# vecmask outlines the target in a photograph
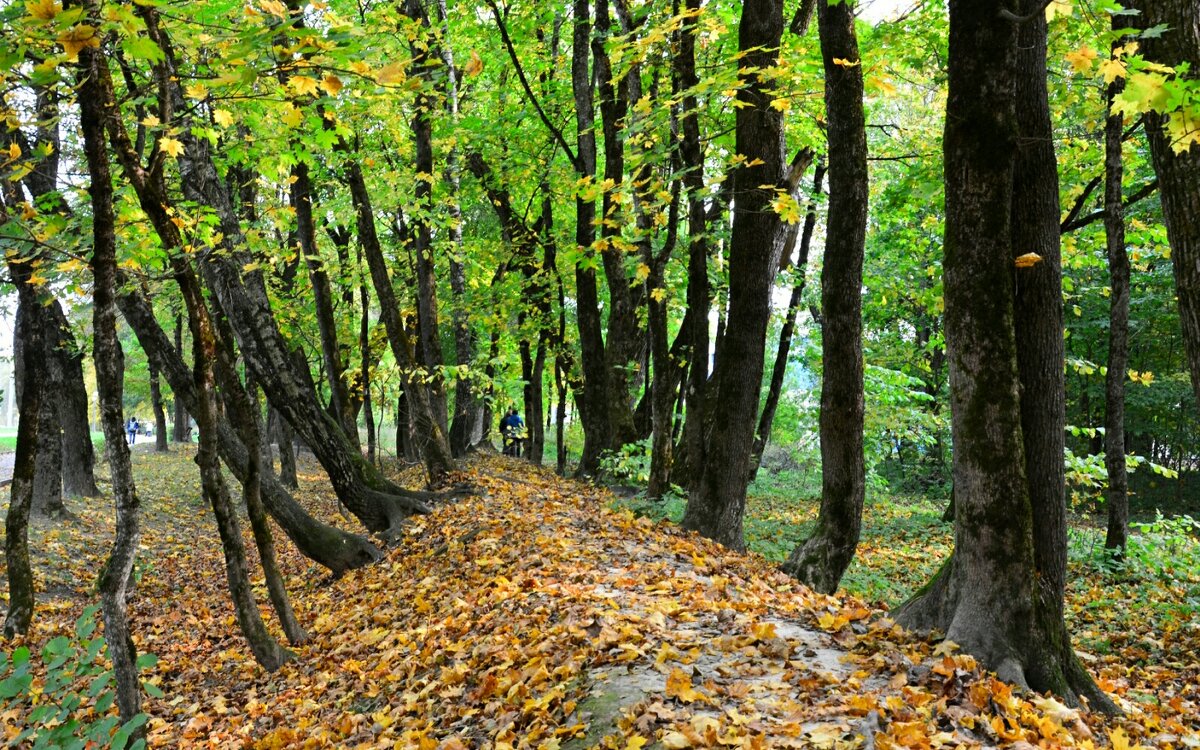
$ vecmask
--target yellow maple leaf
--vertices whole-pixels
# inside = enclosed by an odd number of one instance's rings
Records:
[[[308,76],[300,75],[292,76],[288,81],[287,86],[294,96],[317,95],[319,88],[319,84],[315,79]]]
[[[691,678],[687,673],[680,669],[676,668],[669,675],[666,682],[666,696],[675,698],[685,703],[691,703],[704,698],[703,694],[692,687]]]
[[[144,126],[152,128],[157,126],[162,123],[157,116],[153,115],[148,115],[139,122]]]
[[[288,12],[286,5],[278,0],[260,0],[259,4],[263,11],[282,19],[286,19]]]
[[[1177,155],[1187,152],[1194,145],[1200,146],[1200,110],[1184,109],[1172,113],[1165,127],[1169,137],[1172,149]]]
[[[290,128],[296,128],[303,122],[303,113],[299,108],[289,104],[286,108],[284,113],[281,118],[284,124]]]
[[[628,738],[626,743],[625,750],[640,750],[647,744],[648,740],[639,735],[635,735]]]
[[[216,123],[223,128],[231,126],[235,122],[233,115],[228,110],[218,109],[213,112],[213,118]]]
[[[15,143],[11,143],[7,151],[8,161],[14,161],[20,157],[22,153],[19,144]]]
[[[86,47],[99,47],[100,41],[95,28],[86,24],[77,24],[58,35],[58,41],[63,47],[68,59],[74,61],[77,57],[79,52]]]
[[[687,736],[680,732],[676,731],[669,731],[660,738],[661,745],[667,750],[682,750],[693,747],[692,741]]]
[[[1031,267],[1042,261],[1044,259],[1038,253],[1030,252],[1019,256],[1014,259],[1014,265],[1018,268],[1026,268]]]
[[[182,154],[184,150],[183,144],[178,140],[168,137],[164,137],[159,142],[159,150],[174,158],[176,158]]]
[[[381,85],[397,84],[403,82],[406,78],[405,66],[403,62],[396,62],[388,65],[381,69],[376,75],[376,81]]]
[[[1073,71],[1079,73],[1084,72],[1090,69],[1097,57],[1097,52],[1088,45],[1084,45],[1078,49],[1065,55],[1065,59],[1071,63]]]
[[[1106,84],[1110,83],[1117,78],[1124,78],[1127,70],[1125,63],[1117,59],[1110,59],[1101,65],[1100,71],[1103,75]]]
[[[62,4],[56,0],[30,0],[25,6],[28,14],[33,18],[40,21],[48,21],[53,20],[62,10]]]
[[[333,74],[327,74],[321,83],[321,88],[330,96],[336,96],[344,86],[339,77]]]
[[[1052,21],[1056,16],[1070,17],[1072,14],[1072,3],[1068,0],[1053,0],[1050,4],[1046,6],[1045,15],[1047,22]]]
[[[477,76],[482,72],[484,65],[482,60],[477,51],[472,50],[468,61],[463,70],[466,76],[471,77]]]
[[[199,82],[193,84],[187,85],[184,90],[187,97],[195,100],[202,101],[208,97],[209,92],[204,83]]]

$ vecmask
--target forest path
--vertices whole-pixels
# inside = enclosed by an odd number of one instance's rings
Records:
[[[1037,696],[1024,696],[976,670],[971,658],[910,637],[856,599],[813,594],[756,556],[733,553],[669,526],[610,509],[611,494],[504,457],[474,458],[460,478],[480,488],[478,495],[440,506],[429,516],[414,518],[383,561],[330,582],[282,538],[278,543],[295,610],[313,639],[295,650],[298,658],[271,675],[255,666],[237,630],[225,587],[221,551],[209,513],[201,501],[188,448],[164,456],[134,453],[146,524],[131,611],[139,649],[156,653],[159,662],[144,675],[165,694],[147,701],[151,747],[378,747],[450,750],[465,748],[817,747],[1088,746],[1104,722]],[[82,607],[95,599],[90,589],[111,532],[110,510],[102,500],[71,502],[75,518],[68,524],[37,523],[31,531],[39,589],[56,593],[40,602],[31,643],[69,632]],[[345,526],[322,472],[305,461],[297,498],[313,512]],[[273,629],[261,584],[256,594]],[[1132,736],[1148,736],[1148,729],[1129,724]]]

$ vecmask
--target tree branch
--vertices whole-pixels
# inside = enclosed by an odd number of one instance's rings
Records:
[[[1080,218],[1063,222],[1060,232],[1065,233],[1073,231],[1103,219],[1106,215],[1106,211],[1101,209]],[[1125,199],[1123,207],[1128,208],[1152,194],[1158,189],[1158,180],[1156,179],[1144,185]]]

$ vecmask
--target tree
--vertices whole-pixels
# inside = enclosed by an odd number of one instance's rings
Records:
[[[1037,399],[1062,399],[1061,392],[1028,394],[1039,373],[1061,377],[1060,331],[1052,310],[1061,303],[1057,248],[1057,204],[1053,156],[1047,134],[1049,121],[1045,97],[1045,23],[1039,3],[1028,2],[998,14],[993,4],[972,0],[953,0],[950,5],[949,93],[944,141],[946,212],[944,272],[946,333],[950,370],[955,496],[955,550],[934,579],[896,612],[897,621],[920,631],[938,629],[1006,681],[1052,691],[1072,702],[1085,697],[1097,708],[1116,710],[1075,656],[1061,615],[1065,553],[1065,499],[1055,487],[1042,488],[1031,498],[1030,481],[1045,479],[1052,463],[1062,472],[1061,454],[1046,456],[1044,447],[1062,435],[1061,410],[1036,417],[1028,413]],[[1028,230],[1039,240],[1040,263],[1014,258],[1015,239]],[[1022,299],[1036,309],[1014,314],[1015,286],[1032,287]],[[1040,313],[1051,319],[1035,326],[1026,317]],[[1017,216],[1035,222],[1029,229],[1014,226]],[[1016,179],[1033,194],[1016,196]],[[1018,355],[1018,341],[1030,349]],[[1045,233],[1050,216],[1055,230]]]
[[[822,331],[823,367],[820,418],[822,469],[822,502],[815,531],[789,558],[782,568],[817,591],[834,592],[858,545],[866,480],[863,447],[864,408],[862,330],[862,283],[868,201],[867,147],[863,101],[862,64],[854,27],[855,17],[851,3],[818,2],[818,20],[825,74],[825,93],[828,128],[830,185],[827,237],[822,276]]]
[[[775,86],[765,72],[776,60],[783,27],[782,3],[772,0],[748,0],[743,6],[739,30],[739,67],[746,79],[737,93],[736,150],[748,160],[734,173],[734,215],[729,257],[729,313],[725,336],[714,360],[711,388],[721,411],[705,440],[703,465],[691,464],[701,477],[690,492],[682,526],[736,549],[744,548],[742,521],[764,361],[765,336],[769,317],[770,291],[783,245],[782,223],[771,207],[784,177],[782,112],[771,106]]]

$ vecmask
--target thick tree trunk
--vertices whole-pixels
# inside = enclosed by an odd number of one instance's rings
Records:
[[[812,238],[816,223],[816,198],[821,194],[826,171],[825,160],[820,159],[815,169],[813,181],[813,194],[808,204],[800,239],[798,255],[793,267],[794,280],[786,315],[781,330],[769,388],[759,420],[751,462],[751,477],[752,481],[760,467],[764,451],[770,437],[774,419],[782,393],[793,337],[807,279],[807,266]]]
[[[824,67],[830,174],[830,192],[826,246],[822,274],[822,332],[823,368],[821,407],[819,420],[822,463],[822,500],[815,532],[791,554],[782,569],[819,592],[833,593],[855,554],[860,535],[865,483],[863,440],[864,409],[862,329],[862,281],[868,198],[867,152],[861,65],[839,65],[836,60],[860,60],[854,27],[855,15],[850,3],[818,3],[818,22]]]
[[[722,413],[721,419],[715,421],[705,445],[703,464],[690,464],[702,476],[690,494],[682,525],[734,549],[744,548],[743,523],[749,459],[752,447],[764,361],[765,338],[770,312],[770,292],[782,248],[783,235],[781,222],[771,207],[777,185],[783,183],[784,171],[782,114],[770,104],[776,92],[773,82],[762,72],[775,64],[783,25],[783,9],[780,0],[748,0],[743,4],[739,35],[739,65],[748,83],[737,92],[736,151],[748,159],[735,175],[735,205],[730,254],[729,293],[729,327],[714,363],[714,384]]]
[[[45,378],[42,388],[48,397],[41,399],[37,418],[41,424],[38,430],[39,447],[33,488],[32,513],[44,518],[54,518],[64,515],[66,511],[63,501],[63,441],[55,395],[63,393],[63,382],[60,369],[52,351],[48,350],[49,340],[45,314],[40,312],[42,332],[41,339],[44,349],[37,355],[43,359],[40,369]]]
[[[955,496],[955,551],[931,583],[896,611],[899,623],[922,631],[938,629],[1006,681],[1056,693],[1071,703],[1085,695],[1096,709],[1114,708],[1075,658],[1063,621],[1060,561],[1065,555],[1064,499],[1056,487],[1039,488],[1031,495],[1030,480],[1055,482],[1048,466],[1056,464],[1061,489],[1062,453],[1033,456],[1062,433],[1061,379],[1055,393],[1029,394],[1035,383],[1054,391],[1048,379],[1061,372],[1061,325],[1055,322],[1054,307],[1060,307],[1056,179],[1045,94],[1045,21],[1035,0],[1005,10],[1032,19],[1018,26],[981,0],[952,0],[950,7],[950,86],[945,137],[946,225],[944,271],[946,336],[950,367]],[[1031,267],[1012,267],[1017,238],[1036,242],[1042,261]],[[1029,286],[1020,299],[1051,321],[1043,325],[1014,313],[1014,286]],[[1039,400],[1052,413],[1038,418],[1029,412]],[[1014,220],[1031,222],[1029,227],[1014,227]]]
[[[290,463],[286,459],[292,456],[290,435],[280,440],[281,478],[277,481],[265,471],[260,478],[263,499],[268,511],[304,555],[330,569],[335,575],[372,563],[381,557],[382,553],[364,537],[348,533],[323,523],[312,517],[292,497],[284,485],[290,468],[291,478],[295,482],[294,458]],[[150,304],[135,291],[127,287],[116,300],[124,317],[133,330],[148,358],[166,378],[172,390],[190,413],[195,413],[199,407],[199,394],[192,382],[189,369],[157,323]],[[249,452],[233,428],[224,418],[218,416],[216,427],[219,441],[218,449],[224,462],[239,482],[248,481]],[[279,419],[280,425],[286,427],[286,420]]]
[[[115,113],[105,112],[113,100],[102,84],[107,72],[107,62],[99,49],[86,47],[79,53],[78,100],[89,176],[93,233],[91,265],[93,280],[93,356],[96,372],[101,416],[116,512],[116,530],[112,550],[98,582],[106,640],[114,675],[116,700],[122,722],[131,722],[141,712],[141,691],[135,646],[131,634],[127,610],[127,595],[140,535],[139,507],[122,416],[124,358],[117,335],[114,297],[117,284],[116,239],[112,184],[104,134],[105,118]],[[99,25],[99,6],[96,0],[86,0],[87,15],[93,24]],[[132,743],[144,738],[141,727],[130,738]]]
[[[1151,112],[1146,115],[1146,129],[1158,181],[1164,221],[1169,240],[1186,355],[1195,397],[1200,404],[1200,189],[1200,145],[1192,144],[1184,150],[1164,129],[1169,122],[1183,115],[1178,112],[1167,115]],[[1166,26],[1167,30],[1157,37],[1140,40],[1142,54],[1147,60],[1172,67],[1187,62],[1191,67],[1188,76],[1194,84],[1200,75],[1200,6],[1193,0],[1135,0],[1130,6],[1141,11],[1136,21],[1144,28]]]
[[[168,451],[167,424],[163,398],[161,393],[159,373],[157,369],[152,366],[149,370],[152,409],[155,417],[155,438],[156,452],[164,453]]]
[[[279,472],[279,481],[285,487],[293,490],[298,488],[297,467],[295,445],[295,435],[290,424],[279,414],[278,410],[268,404],[269,412],[274,423],[276,440],[278,446],[280,467]]]
[[[1105,215],[1104,222],[1110,281],[1109,342],[1105,383],[1106,404],[1105,415],[1105,463],[1108,479],[1106,498],[1108,518],[1105,547],[1123,553],[1127,542],[1129,513],[1125,442],[1125,388],[1128,357],[1128,332],[1130,297],[1130,264],[1125,245],[1124,210],[1122,192],[1123,167],[1122,150],[1123,116],[1112,111],[1114,97],[1124,89],[1124,79],[1116,78],[1109,86],[1107,94],[1108,110],[1105,126]],[[1122,39],[1114,42],[1114,47],[1124,43]],[[1114,27],[1118,26],[1118,17],[1114,16]]]

